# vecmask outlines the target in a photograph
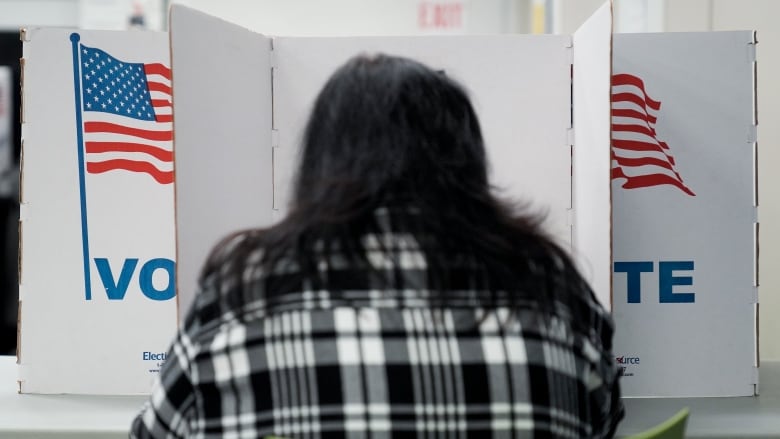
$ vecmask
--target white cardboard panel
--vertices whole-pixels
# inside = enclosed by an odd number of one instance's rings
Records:
[[[605,308],[611,309],[611,233],[610,138],[610,94],[612,22],[611,5],[605,2],[574,34],[573,73],[573,118],[574,136],[572,176],[573,230],[572,239],[573,255],[583,274],[590,283],[598,299]]]
[[[169,65],[167,38],[164,33],[79,31],[80,44],[101,50],[115,59],[100,55],[101,62],[84,56],[83,46],[73,46],[70,29],[28,29],[24,35],[23,140],[20,259],[20,390],[25,393],[147,394],[176,327],[176,304],[173,298],[173,260],[175,251],[172,183],[160,183],[149,174],[118,169],[102,173],[91,172],[89,163],[104,159],[86,151],[86,167],[81,167],[78,113],[84,120],[109,116],[99,111],[77,111],[74,68],[89,63],[90,79],[79,80],[83,94],[94,97],[83,102],[99,103],[109,81],[122,82],[119,78],[109,79],[106,70],[120,62]],[[170,140],[155,143],[168,154],[168,160],[145,157],[146,162],[163,168],[172,166]],[[145,293],[166,290],[172,294],[165,300],[150,300]],[[170,131],[170,123],[152,121],[157,131]],[[107,153],[112,158],[129,158],[122,154]],[[127,107],[137,101],[128,97]],[[117,137],[109,136],[103,139],[116,141]],[[113,103],[126,101],[118,96]],[[101,271],[98,260],[105,262]],[[140,126],[131,120],[127,125]],[[118,93],[117,86],[109,93]]]
[[[271,83],[270,39],[219,19],[179,5],[172,5],[170,17],[171,56],[174,73],[175,119],[176,209],[177,263],[177,287],[180,320],[184,318],[195,293],[198,275],[211,248],[224,236],[237,230],[270,225],[272,216]]]
[[[549,231],[568,247],[570,232],[567,215],[570,204],[570,152],[566,137],[570,121],[570,36],[502,36],[460,37],[275,38],[274,42],[277,62],[274,84],[275,126],[279,133],[279,141],[274,170],[278,215],[283,215],[289,198],[292,173],[296,166],[301,135],[315,97],[330,75],[351,57],[361,53],[384,53],[414,58],[434,68],[446,70],[446,74],[461,82],[469,92],[481,123],[491,169],[491,181],[501,190],[501,194],[517,200],[530,201],[532,208],[548,214],[546,225]]]
[[[754,260],[753,236],[755,213],[753,202],[754,176],[753,147],[753,32],[713,32],[709,33],[619,34],[614,37],[613,75],[633,75],[643,81],[645,91],[613,78],[613,151],[622,157],[647,161],[642,167],[635,161],[613,162],[613,172],[632,176],[613,179],[614,281],[613,309],[617,328],[613,350],[625,369],[621,387],[626,396],[737,396],[754,394]],[[665,154],[674,158],[673,162],[656,151],[630,151],[631,142],[618,144],[619,139],[666,145]],[[673,164],[679,184],[644,185],[660,179],[669,182],[676,175],[657,163]],[[637,281],[629,300],[629,275]],[[642,123],[643,112],[654,118]],[[616,109],[635,111],[617,114]]]

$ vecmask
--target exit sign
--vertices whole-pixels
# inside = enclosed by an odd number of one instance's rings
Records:
[[[463,2],[457,1],[421,1],[418,5],[418,28],[428,30],[445,30],[462,29],[464,24],[464,9]]]

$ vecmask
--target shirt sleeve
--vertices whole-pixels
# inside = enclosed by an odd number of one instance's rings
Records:
[[[140,413],[133,421],[130,434],[130,438],[182,438],[187,436],[195,408],[195,387],[191,376],[190,369],[192,350],[189,338],[184,334],[180,332],[174,341],[167,355],[166,360],[154,384],[150,398],[143,407]]]
[[[625,415],[624,405],[622,400],[619,380],[621,375],[619,369],[616,364],[614,355],[612,351],[612,341],[614,330],[612,319],[607,313],[602,314],[601,323],[598,327],[602,342],[600,356],[600,360],[592,371],[593,381],[599,383],[590,388],[590,401],[594,430],[594,437],[603,438],[609,438],[614,437],[619,423]]]
[[[605,438],[611,438],[615,436],[618,425],[625,415],[625,411],[621,396],[619,385],[619,375],[613,363],[609,363],[607,367],[612,369],[605,378],[603,388],[591,395],[592,399],[592,407],[599,412],[593,417],[598,420],[594,424],[595,426],[594,437]]]

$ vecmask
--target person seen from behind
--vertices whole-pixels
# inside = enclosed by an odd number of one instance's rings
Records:
[[[612,351],[613,323],[566,253],[542,230],[539,218],[498,197],[490,188],[486,151],[477,117],[464,89],[447,75],[410,59],[384,55],[360,55],[348,61],[333,74],[317,97],[307,125],[289,215],[271,228],[235,232],[216,246],[203,269],[195,302],[174,341],[150,399],[132,425],[131,437],[260,437],[273,435],[293,438],[384,437],[518,437],[600,438],[613,436],[624,411]]]

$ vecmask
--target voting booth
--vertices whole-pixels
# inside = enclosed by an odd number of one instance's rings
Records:
[[[147,394],[177,327],[174,276],[175,251],[171,84],[168,39],[165,33],[78,31],[59,29],[29,29],[23,32],[22,171],[20,197],[20,312],[18,354],[19,391],[27,393]]]
[[[531,202],[531,207],[547,214],[547,228],[566,248],[572,245],[605,305],[609,307],[609,88],[610,10],[606,5],[575,36],[409,37],[331,38],[270,38],[190,9],[174,5],[171,10],[172,65],[175,72],[177,193],[178,293],[180,307],[190,304],[196,276],[212,246],[231,231],[270,224],[284,215],[304,124],[317,93],[334,70],[359,53],[383,53],[413,57],[466,85],[481,121],[491,168],[491,180],[504,196]],[[575,112],[586,114],[592,123],[573,129],[571,120],[573,55],[592,60],[574,69],[574,81],[583,78]],[[576,161],[574,175],[579,181],[576,202],[594,208],[581,215],[572,211],[572,150]],[[209,91],[202,91],[205,82],[220,85]],[[593,245],[577,245],[577,240],[592,240]],[[579,218],[589,229],[578,231]],[[221,215],[206,215],[218,211],[229,212]],[[576,231],[572,243],[572,222]]]
[[[621,388],[625,396],[723,396],[754,395],[757,382],[757,231],[755,69],[756,38],[753,32],[712,32],[708,33],[614,34],[612,97],[613,302],[613,314],[617,328],[613,350],[622,373]]]
[[[752,144],[731,146],[718,132],[719,144],[697,137],[685,138],[693,119],[754,133],[713,104],[708,94],[688,88],[691,73],[701,75],[700,85],[723,91],[725,104],[738,102],[724,89],[753,87],[752,76],[710,77],[707,70],[683,71],[670,55],[648,67],[641,48],[621,48],[620,37],[611,35],[611,10],[607,3],[572,35],[542,35],[309,38],[265,36],[177,4],[171,7],[169,34],[32,29],[25,32],[23,154],[20,284],[21,305],[19,387],[25,393],[144,394],[165,358],[165,349],[196,295],[198,274],[213,245],[234,230],[269,226],[285,216],[304,126],[317,93],[334,70],[356,54],[382,53],[415,58],[465,85],[482,124],[492,182],[501,196],[527,203],[533,211],[546,214],[545,228],[572,256],[604,306],[616,312],[615,354],[623,372],[626,394],[637,396],[671,395],[681,388],[686,396],[753,394],[755,331],[753,304],[738,309],[720,297],[743,298],[736,290],[726,288],[702,256],[714,251],[706,244],[717,241],[719,221],[703,227],[690,212],[677,219],[691,239],[681,240],[664,221],[656,221],[659,231],[633,222],[653,218],[646,211],[655,209],[665,222],[678,213],[664,196],[693,200],[679,185],[700,196],[685,209],[715,216],[733,201],[734,228],[754,225],[753,197],[734,182],[753,179]],[[695,358],[719,361],[733,357],[734,377],[701,377],[699,387],[681,387],[665,381],[670,368],[687,381],[689,371],[668,355],[687,347]],[[657,140],[657,157],[644,158],[614,149],[620,125],[643,126],[629,129]],[[723,252],[722,258],[740,269],[735,285],[754,267],[753,234],[727,238],[745,253]],[[641,159],[681,176],[679,184],[638,185],[646,168]],[[727,65],[732,59],[716,55],[727,42],[718,33],[698,34],[705,53]],[[737,334],[726,343],[715,336],[701,341],[712,318],[724,319]],[[677,302],[671,310],[657,298],[659,273],[674,300],[694,291],[695,303]],[[705,185],[734,188],[716,210],[709,210]],[[636,36],[662,53],[669,42],[661,33]],[[661,113],[673,115],[700,110],[672,124]],[[635,302],[630,288],[640,281],[642,301]],[[639,96],[625,99],[637,109],[619,107],[625,92]],[[669,340],[669,331],[700,331]],[[721,182],[721,168],[729,165],[734,175]],[[706,161],[701,182],[694,168]],[[121,67],[102,74],[103,63]],[[135,117],[120,102],[134,104]],[[646,239],[658,244],[643,251]],[[737,52],[737,33],[729,41]],[[127,100],[125,84],[135,93]],[[637,51],[622,59],[622,51]]]

